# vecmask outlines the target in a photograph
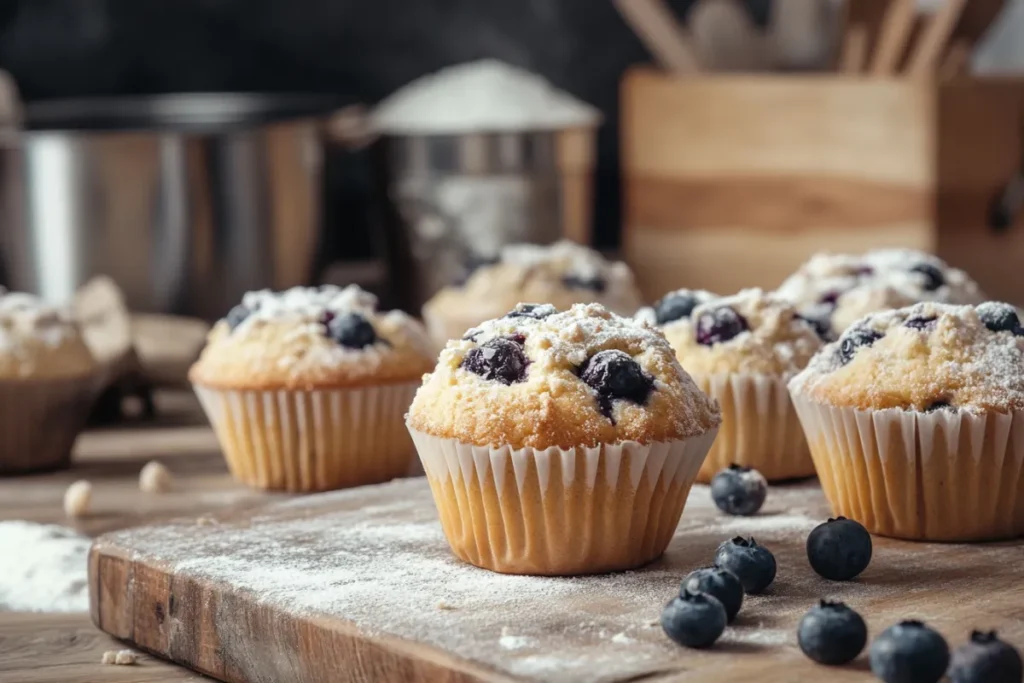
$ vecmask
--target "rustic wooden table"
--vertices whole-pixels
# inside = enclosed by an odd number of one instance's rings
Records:
[[[69,471],[17,478],[0,478],[0,520],[18,519],[49,523],[69,524],[90,536],[160,518],[229,506],[241,507],[273,498],[244,488],[229,476],[213,435],[191,394],[159,394],[160,420],[144,426],[97,430],[85,433],[77,442],[75,467]],[[98,680],[155,683],[211,680],[184,668],[143,655],[138,666],[105,666],[100,663],[104,651],[125,647],[93,626],[87,614],[21,614],[0,611],[0,681],[15,683],[91,683]],[[63,516],[62,499],[68,484],[83,478],[94,484],[92,513],[72,524]],[[141,492],[138,487],[138,471],[153,458],[162,461],[175,476],[175,488],[171,492],[155,495]]]

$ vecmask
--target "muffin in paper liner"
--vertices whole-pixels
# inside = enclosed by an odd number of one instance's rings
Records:
[[[675,531],[692,484],[717,432],[717,427],[693,438],[645,444],[633,441],[589,447],[533,449],[504,446],[476,446],[427,434],[409,427],[433,493],[444,532],[455,555],[466,562],[501,573],[545,575],[592,574],[634,568],[654,560],[664,552]]]
[[[260,489],[311,492],[384,482],[409,474],[414,448],[404,427],[404,417],[419,382],[386,385],[305,391],[297,390],[226,390],[194,385],[196,393],[217,435],[232,474],[244,483]]]
[[[911,540],[930,541],[976,541],[1012,538],[1024,535],[1024,411],[979,413],[945,410],[923,412],[893,408],[871,410],[825,405],[794,391],[793,400],[810,445],[811,452],[823,489],[835,513],[859,521],[872,533]]]
[[[84,428],[95,398],[101,385],[96,374],[83,377],[12,380],[0,381],[0,475],[11,475],[65,468],[70,466],[72,449],[78,435]]]
[[[706,484],[720,471],[732,464],[736,464],[756,469],[770,481],[777,481],[814,476],[815,468],[798,417],[792,405],[785,381],[781,378],[763,375],[726,373],[713,375],[694,375],[694,380],[703,391],[718,401],[723,417],[718,436],[698,474],[697,481]]]

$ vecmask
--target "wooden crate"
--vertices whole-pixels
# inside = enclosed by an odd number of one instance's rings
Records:
[[[1020,224],[998,235],[987,226],[988,206],[1021,164],[1020,127],[1024,80],[971,80],[939,85],[927,81],[845,78],[833,76],[756,76],[672,77],[646,68],[628,72],[622,87],[622,161],[624,181],[624,254],[637,273],[644,295],[653,299],[673,288],[688,286],[726,293],[748,286],[773,287],[816,250],[857,251],[886,246],[905,246],[934,251],[953,264],[968,269],[993,298],[1024,301],[1024,228]]]

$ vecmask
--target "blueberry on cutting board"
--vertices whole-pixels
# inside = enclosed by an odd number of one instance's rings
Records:
[[[680,645],[692,648],[703,648],[712,645],[721,635],[725,628],[727,621],[726,610],[719,600],[707,594],[684,589],[681,594],[666,605],[661,616],[661,624],[667,636]]]
[[[938,683],[946,672],[950,657],[948,646],[944,638],[937,632],[920,621],[906,620],[888,628],[879,635],[871,645],[869,654],[872,673],[886,683]]]
[[[1024,678],[1024,663],[1019,652],[1011,645],[999,639],[995,631],[973,631],[968,642],[954,650],[947,675],[952,683],[1020,683]]]
[[[717,473],[712,479],[710,486],[712,498],[718,508],[727,514],[739,516],[748,516],[756,514],[764,504],[767,493],[767,481],[757,470],[732,463],[728,468]]]
[[[731,623],[740,611],[744,595],[743,587],[738,578],[731,571],[718,567],[703,567],[695,570],[684,578],[681,585],[681,594],[686,591],[707,593],[720,601],[726,610],[727,621]]]
[[[717,550],[714,561],[715,566],[727,569],[737,576],[747,594],[755,595],[764,591],[775,579],[777,568],[775,557],[768,549],[760,545],[752,538],[736,537],[722,543]]]
[[[872,559],[872,543],[870,535],[860,523],[840,516],[836,518],[831,518],[814,529],[807,538],[806,549],[809,562],[814,571],[826,579],[844,581],[853,579],[866,569]]]
[[[865,647],[868,635],[866,624],[861,616],[842,602],[834,602],[822,600],[819,605],[808,611],[800,621],[797,634],[799,647],[809,658],[818,663],[826,665],[840,665],[848,663],[857,657]]]

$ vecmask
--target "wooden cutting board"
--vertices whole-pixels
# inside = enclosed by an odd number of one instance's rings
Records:
[[[425,480],[411,479],[383,485],[274,502],[259,508],[115,532],[97,539],[90,555],[92,618],[101,629],[142,649],[226,681],[251,683],[369,681],[691,681],[716,682],[755,680],[766,683],[824,679],[835,682],[872,680],[864,655],[850,667],[821,669],[802,656],[793,635],[800,616],[822,596],[844,600],[864,614],[873,636],[900,618],[921,618],[940,629],[954,646],[964,641],[971,628],[994,628],[1019,647],[1024,645],[1024,582],[1020,581],[1021,544],[931,545],[876,539],[874,562],[857,581],[836,584],[815,576],[806,562],[805,535],[829,513],[815,482],[772,489],[763,513],[751,518],[728,517],[714,510],[706,487],[696,486],[667,556],[641,571],[573,579],[502,576],[459,563],[448,553]],[[707,564],[722,539],[751,534],[774,551],[781,569],[769,594],[748,598],[737,621],[710,651],[685,650],[667,641],[656,621],[688,570]]]

